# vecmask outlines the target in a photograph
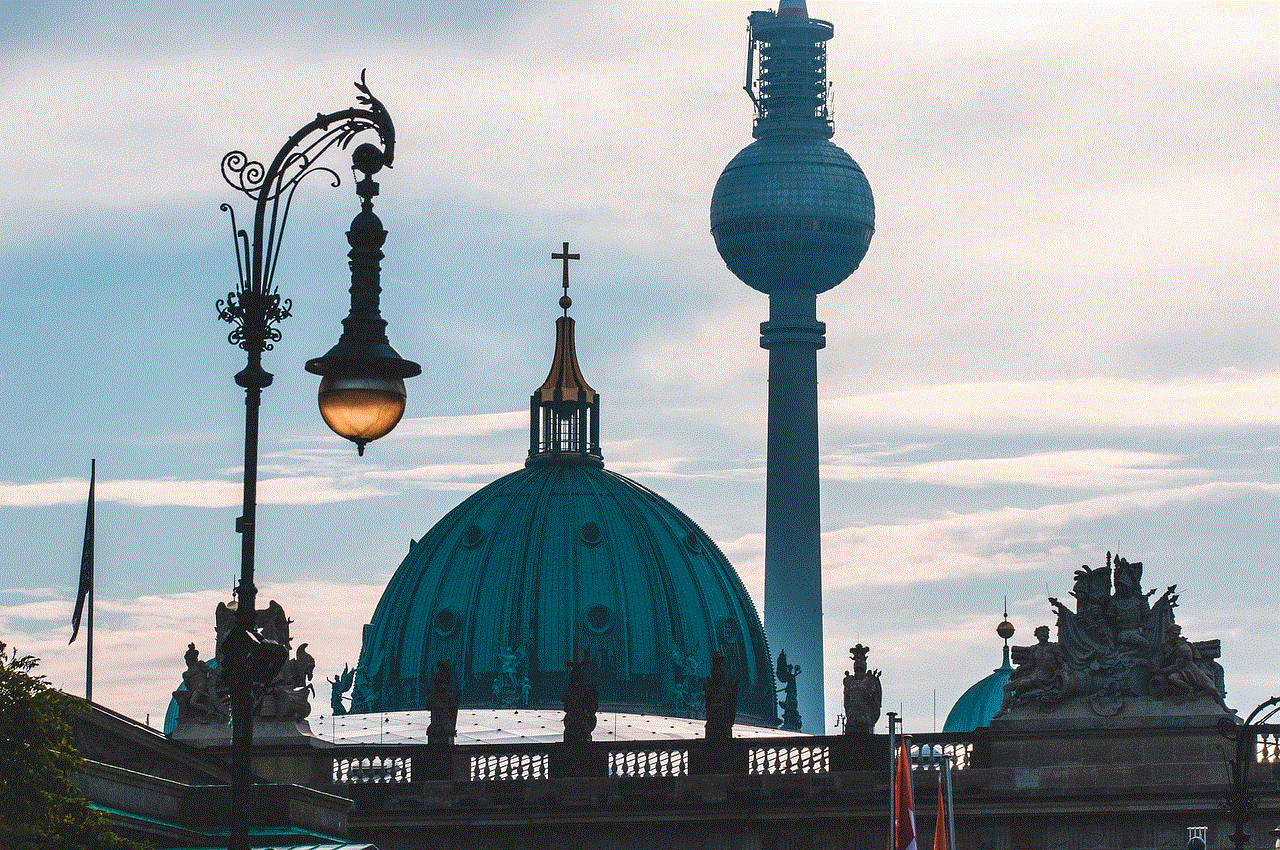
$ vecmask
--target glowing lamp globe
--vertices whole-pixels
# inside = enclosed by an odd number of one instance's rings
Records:
[[[318,392],[318,403],[322,418],[335,433],[355,443],[361,456],[366,444],[384,436],[394,429],[403,416],[406,400],[405,379],[421,374],[419,364],[403,359],[386,341],[351,340],[351,324],[346,334],[325,356],[306,362],[307,371],[322,376]]]
[[[321,415],[327,425],[337,434],[356,443],[361,454],[365,444],[384,436],[393,430],[403,416],[406,400],[406,392],[403,380],[396,377],[376,377],[345,375],[327,375],[319,382],[318,401]]]

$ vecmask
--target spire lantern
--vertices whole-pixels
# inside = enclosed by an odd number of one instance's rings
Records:
[[[581,254],[569,252],[569,243],[564,241],[561,253],[552,253],[551,258],[563,262],[562,285],[564,292],[558,303],[565,313],[556,320],[556,342],[552,365],[546,380],[531,396],[530,415],[530,449],[526,465],[548,462],[584,462],[602,465],[602,454],[599,447],[599,395],[585,380],[576,356],[574,320],[567,312],[573,301],[568,295],[569,277],[569,261],[579,259]]]

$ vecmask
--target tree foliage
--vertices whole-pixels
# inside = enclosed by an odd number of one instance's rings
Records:
[[[49,686],[45,678],[33,672],[39,661],[31,655],[20,656],[0,641],[0,847],[18,850],[143,850],[143,846],[114,835],[104,815],[90,807],[88,802],[71,781],[71,777],[83,764],[75,748],[71,723],[82,701]]]

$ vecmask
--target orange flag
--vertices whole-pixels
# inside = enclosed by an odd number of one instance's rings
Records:
[[[948,842],[945,802],[945,794],[943,782],[943,771],[940,769],[938,783],[938,802],[933,843],[933,850],[950,850]]]
[[[894,814],[895,824],[896,846],[893,850],[917,850],[913,795],[908,740],[903,740],[899,754],[895,774],[894,790],[895,808]]]

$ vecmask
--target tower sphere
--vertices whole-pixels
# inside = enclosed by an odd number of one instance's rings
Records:
[[[743,282],[764,293],[790,289],[821,293],[834,287],[857,269],[869,246],[874,227],[874,204],[869,184],[859,165],[842,149],[825,138],[811,136],[773,135],[758,139],[738,153],[723,170],[713,192],[710,213],[711,229],[718,251],[729,269]]]

